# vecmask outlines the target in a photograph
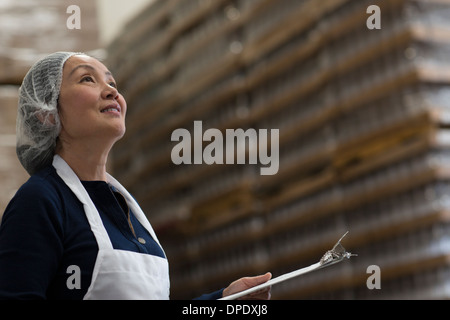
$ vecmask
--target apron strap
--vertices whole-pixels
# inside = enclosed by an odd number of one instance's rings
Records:
[[[59,155],[55,155],[52,163],[55,168],[57,173],[76,196],[81,203],[83,204],[86,216],[89,222],[92,232],[93,232],[100,250],[103,249],[113,249],[113,247],[97,209],[88,194],[78,177],[70,167]]]

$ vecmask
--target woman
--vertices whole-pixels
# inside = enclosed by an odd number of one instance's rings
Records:
[[[169,299],[169,285],[168,260],[150,224],[137,203],[124,187],[106,172],[107,159],[112,146],[125,134],[126,101],[119,93],[113,76],[103,64],[94,58],[81,53],[57,52],[46,57],[36,63],[26,75],[20,88],[17,124],[17,153],[20,161],[31,177],[18,191],[6,209],[0,227],[0,298],[12,299]],[[200,298],[215,299],[241,291],[269,280],[272,275],[268,273],[257,277],[248,277],[237,280],[224,289]],[[270,297],[270,291],[266,290],[247,298],[265,299]]]

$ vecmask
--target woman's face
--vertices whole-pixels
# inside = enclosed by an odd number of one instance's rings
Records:
[[[63,76],[59,98],[59,112],[61,123],[61,128],[60,139],[67,141],[82,140],[94,141],[97,139],[105,141],[114,142],[121,138],[125,132],[125,118],[127,106],[124,97],[118,93],[116,84],[112,75],[104,65],[96,59],[85,55],[76,55],[69,58],[66,62],[63,69]]]

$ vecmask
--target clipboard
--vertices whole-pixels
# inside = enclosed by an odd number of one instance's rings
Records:
[[[234,300],[241,297],[263,289],[267,287],[271,286],[308,273],[314,271],[333,265],[351,257],[352,256],[356,256],[358,255],[346,251],[344,247],[341,244],[341,240],[348,234],[348,230],[336,243],[331,250],[328,250],[322,257],[320,261],[307,267],[302,268],[282,275],[272,279],[264,283],[234,294],[224,297],[218,300]]]

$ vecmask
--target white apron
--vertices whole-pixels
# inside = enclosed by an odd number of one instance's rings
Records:
[[[114,249],[97,210],[80,180],[66,162],[60,156],[54,155],[53,165],[61,178],[83,204],[91,229],[95,236],[99,249],[93,272],[92,281],[84,298],[86,300],[123,300],[127,299],[134,300],[144,299],[153,300],[169,300],[170,287],[168,263],[167,259],[152,255]],[[160,244],[148,220],[135,200],[120,183],[108,174],[108,182],[120,191],[125,198],[131,210],[138,220],[149,232],[158,244]]]

